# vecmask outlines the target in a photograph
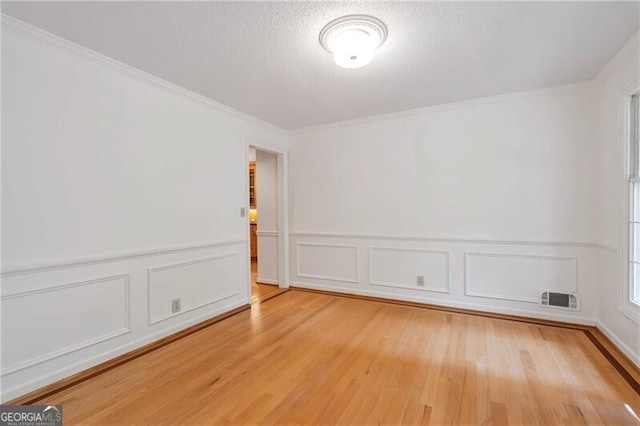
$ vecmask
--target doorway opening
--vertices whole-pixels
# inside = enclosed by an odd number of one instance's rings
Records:
[[[255,146],[248,146],[248,221],[250,277],[250,297],[251,303],[264,301],[283,292],[288,285],[283,269],[286,262],[283,241],[284,236],[283,227],[285,198],[282,197],[284,171],[283,154],[262,149]]]

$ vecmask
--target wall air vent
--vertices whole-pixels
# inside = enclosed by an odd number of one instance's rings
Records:
[[[547,291],[543,291],[542,290],[539,305],[544,306],[575,310],[579,310],[578,303],[578,299],[576,295],[568,293],[562,293]]]

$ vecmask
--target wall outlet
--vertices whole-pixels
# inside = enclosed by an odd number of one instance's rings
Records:
[[[176,313],[180,311],[181,309],[181,305],[179,297],[178,299],[173,299],[172,302],[171,306],[172,310],[172,313]]]
[[[420,275],[418,275],[417,278],[417,286],[419,286],[423,287],[424,285],[424,276]]]

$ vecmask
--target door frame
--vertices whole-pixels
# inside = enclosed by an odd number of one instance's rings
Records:
[[[251,260],[249,206],[249,149],[254,148],[257,150],[270,153],[276,155],[277,173],[277,202],[276,200],[277,210],[278,270],[278,286],[281,288],[289,288],[290,284],[290,271],[288,213],[288,153],[287,149],[256,141],[245,140],[245,201],[246,221],[245,232],[247,244],[247,254],[249,261],[247,262],[248,294],[249,302],[251,299]]]

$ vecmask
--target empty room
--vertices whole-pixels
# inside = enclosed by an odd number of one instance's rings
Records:
[[[175,425],[270,424],[353,425],[640,425],[640,2],[481,2],[1,1],[1,183],[0,426],[171,424]]]

